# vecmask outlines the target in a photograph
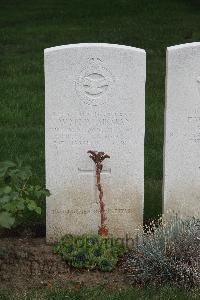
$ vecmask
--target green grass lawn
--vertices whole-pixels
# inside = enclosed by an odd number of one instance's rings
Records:
[[[200,2],[196,0],[43,0],[0,0],[0,51],[1,55],[0,68],[0,159],[5,160],[17,157],[24,158],[26,162],[31,164],[34,168],[35,182],[45,182],[44,159],[44,91],[43,52],[44,48],[65,44],[85,42],[101,42],[123,44],[143,48],[147,51],[146,117],[145,164],[145,219],[157,216],[161,211],[162,175],[164,100],[165,62],[165,47],[172,45],[200,40]]]
[[[175,300],[173,299],[182,300],[196,300],[200,299],[198,291],[189,292],[183,291],[176,289],[167,287],[159,288],[147,288],[141,289],[137,288],[115,289],[109,289],[102,286],[92,286],[90,287],[82,286],[78,284],[74,284],[74,287],[46,289],[41,289],[17,292],[0,291],[0,300],[67,300],[65,299],[74,300],[119,300],[123,299],[130,300]]]

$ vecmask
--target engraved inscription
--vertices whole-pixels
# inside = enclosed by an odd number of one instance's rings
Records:
[[[66,215],[70,214],[85,215],[89,213],[99,213],[99,209],[53,209],[52,212],[52,214],[56,215],[57,214],[62,214]],[[133,209],[129,208],[107,208],[106,211],[108,213],[115,214],[130,214],[135,212]]]
[[[80,75],[77,76],[76,85],[76,91],[80,99],[86,104],[96,106],[100,104],[104,104],[107,99],[109,92],[110,91],[111,91],[114,80],[112,75],[111,72],[104,67],[102,61],[98,58],[91,58],[89,61],[87,66],[81,71]]]
[[[51,131],[54,138],[53,140],[56,145],[61,145],[69,141],[72,146],[80,145],[84,145],[90,147],[92,141],[97,142],[103,140],[107,140],[114,145],[126,145],[129,140],[134,133],[133,132],[134,128],[133,127],[134,113],[123,113],[119,112],[109,113],[103,113],[95,112],[91,113],[83,112],[74,112],[73,114],[68,113],[56,115],[52,116],[51,127],[48,129]]]

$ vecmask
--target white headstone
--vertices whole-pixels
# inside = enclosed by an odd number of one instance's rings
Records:
[[[103,44],[76,44],[45,49],[45,62],[46,140],[46,183],[52,194],[47,200],[47,241],[56,241],[64,234],[68,233],[72,234],[97,233],[100,222],[98,195],[95,183],[95,165],[87,153],[88,150],[102,151],[111,156],[103,162],[104,168],[101,176],[103,189],[106,215],[106,224],[110,234],[118,237],[133,236],[137,226],[142,224],[143,219],[144,143],[145,119],[144,115],[145,109],[145,78],[146,58],[144,50],[126,46]]]
[[[164,212],[176,213],[181,217],[200,216],[200,43],[191,43],[167,48],[167,66],[166,89],[165,128],[164,163]]]

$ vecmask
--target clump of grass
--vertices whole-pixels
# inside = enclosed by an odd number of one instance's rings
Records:
[[[141,235],[138,240],[138,245],[128,253],[124,266],[128,281],[142,285],[151,284],[173,284],[178,287],[189,288],[200,287],[200,220],[193,218],[185,220],[179,219],[178,217],[174,217],[170,222],[166,222],[162,221],[157,227],[152,223],[150,229]]]
[[[119,300],[123,299],[130,300],[136,299],[145,300],[153,300],[157,299],[162,300],[189,300],[195,300],[199,299],[199,290],[191,291],[187,291],[166,286],[167,287],[154,288],[156,287],[149,287],[142,289],[135,287],[130,287],[123,288],[114,286],[113,288],[107,287],[100,284],[96,285],[86,284],[74,282],[68,282],[64,287],[62,286],[56,285],[52,287],[44,288],[37,288],[18,290],[9,289],[5,290],[0,290],[0,300],[70,300],[80,300],[84,299],[91,300]]]

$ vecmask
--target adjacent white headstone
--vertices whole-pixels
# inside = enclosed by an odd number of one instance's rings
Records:
[[[165,127],[164,165],[164,212],[170,211],[184,217],[191,216],[200,216],[200,43],[191,43],[167,48],[167,61],[166,96]]]
[[[104,193],[105,210],[107,219],[106,223],[110,235],[121,237],[134,235],[136,227],[142,224],[143,218],[143,197],[144,189],[143,185],[144,177],[143,171],[144,167],[145,95],[146,56],[144,50],[126,46],[103,44],[76,44],[45,49],[45,63],[46,135],[46,183],[52,194],[47,200],[47,240],[51,242],[58,240],[62,235],[68,233],[72,234],[97,233],[100,222],[98,195],[95,183],[95,166],[87,153],[88,150],[102,151],[110,155],[110,159],[104,160],[104,168],[101,176]]]

